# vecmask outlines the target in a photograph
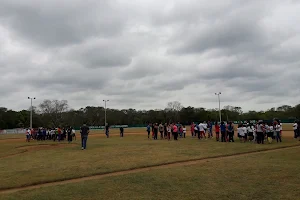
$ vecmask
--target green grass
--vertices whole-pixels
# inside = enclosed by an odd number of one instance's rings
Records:
[[[201,141],[191,137],[177,141],[158,141],[148,140],[146,135],[133,135],[120,138],[115,136],[108,139],[96,136],[89,137],[88,144],[88,149],[85,151],[81,151],[79,141],[74,142],[75,146],[66,144],[65,148],[44,148],[44,146],[38,146],[38,144],[52,144],[55,142],[41,142],[33,141],[29,143],[25,143],[23,139],[17,140],[2,141],[0,147],[0,181],[1,179],[0,189],[24,186],[41,183],[100,174],[123,170],[156,165],[178,161],[197,159],[214,156],[234,154],[234,153],[254,151],[264,149],[268,149],[298,144],[298,142],[290,138],[286,138],[282,144],[260,145],[249,143],[243,144],[238,142],[234,143],[218,143],[213,140]],[[20,155],[8,157],[2,157],[22,151],[19,147],[25,145],[38,147]]]
[[[251,200],[280,200],[278,199],[293,200],[299,198],[300,172],[299,168],[300,162],[299,148],[295,148],[257,154],[240,156],[235,158],[227,158],[199,163],[187,166],[181,166],[159,169],[154,169],[150,171],[104,178],[103,179],[63,185],[24,191],[16,193],[0,196],[1,200],[19,200],[24,199],[55,200],[59,199],[66,200],[72,200],[115,199],[129,200],[136,199],[154,200],[159,199],[173,200],[190,199],[210,199],[228,200],[232,199]]]

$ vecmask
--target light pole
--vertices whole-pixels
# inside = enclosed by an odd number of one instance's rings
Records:
[[[107,108],[106,107],[106,103],[110,101],[108,100],[103,100],[104,103],[105,101],[105,125],[106,127],[107,119],[106,112]]]
[[[33,105],[33,100],[37,99],[34,97],[33,98],[29,97],[27,98],[31,100],[30,114],[30,129],[32,129],[32,124],[33,110],[33,106],[32,103]]]
[[[222,120],[221,118],[221,114],[220,103],[220,98],[221,92],[217,92],[219,93],[215,93],[215,95],[218,95],[219,107],[219,114],[220,124]]]

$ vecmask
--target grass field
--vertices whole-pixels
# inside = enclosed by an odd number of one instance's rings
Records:
[[[45,142],[33,141],[29,143],[25,143],[24,135],[15,135],[14,138],[0,137],[0,199],[103,199],[97,197],[101,196],[106,199],[198,199],[200,194],[202,199],[233,199],[290,199],[300,192],[299,184],[300,176],[298,168],[300,163],[299,147],[289,149],[274,150],[277,148],[300,145],[300,141],[293,140],[291,131],[284,131],[283,143],[277,143],[261,145],[250,143],[219,143],[212,140],[200,141],[194,138],[189,137],[175,141],[157,140],[159,141],[148,140],[144,129],[125,129],[125,138],[119,138],[116,130],[112,131],[112,137],[108,139],[103,136],[103,132],[95,132],[90,135],[88,142],[88,147],[87,151],[81,151],[79,140],[69,144],[49,141]],[[96,175],[101,176],[93,180],[77,179],[74,183],[71,181],[65,184],[54,183],[39,188],[38,184],[68,180],[76,178],[91,177]],[[275,151],[264,152],[227,157],[229,155],[266,150],[271,149]],[[22,190],[22,186],[38,185],[34,188]],[[16,188],[18,190],[9,192],[8,188]],[[151,166],[158,166],[158,168],[146,168]],[[288,183],[283,186],[279,182]],[[142,167],[145,171],[139,171]],[[103,178],[100,174],[106,174]]]

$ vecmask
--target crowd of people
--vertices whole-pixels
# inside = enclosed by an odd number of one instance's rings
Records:
[[[29,142],[31,141],[29,140],[45,141],[47,140],[60,141],[58,142],[66,140],[69,142],[72,142],[74,138],[76,141],[76,136],[75,131],[72,127],[60,128],[61,127],[49,129],[40,127],[42,128],[34,129],[26,129],[26,141]]]
[[[264,144],[264,142],[272,143],[276,139],[277,143],[282,141],[282,124],[279,119],[275,119],[271,122],[267,123],[261,120],[254,124],[249,122],[245,123],[238,124],[236,129],[233,122],[218,122],[204,121],[199,123],[192,123],[190,127],[191,136],[199,139],[200,140],[204,140],[213,138],[213,125],[216,141],[221,142],[235,142],[235,131],[237,132],[236,136],[240,142],[254,142],[260,144]],[[158,135],[160,132],[160,139],[164,139],[171,140],[171,139],[178,140],[178,138],[186,138],[186,127],[178,122],[179,123],[159,123],[149,123],[146,129],[149,139],[153,138],[154,140],[158,140]],[[300,142],[300,121],[296,121],[293,125],[294,133],[294,138],[299,138]]]
[[[190,127],[191,137],[201,140],[205,140],[214,138],[214,133],[217,142],[235,142],[235,131],[237,131],[237,136],[240,142],[253,142],[259,144],[264,144],[264,142],[272,143],[275,138],[277,142],[282,142],[282,124],[279,119],[274,119],[271,123],[266,123],[261,120],[254,124],[249,122],[238,124],[236,129],[233,122],[217,122],[205,121],[198,123],[192,123]],[[159,135],[161,140],[165,139],[168,140],[182,138],[186,138],[187,130],[186,126],[179,123],[159,123],[148,123],[146,130],[148,134],[148,139],[158,140]],[[48,140],[59,141],[67,140],[69,143],[76,139],[75,129],[71,127],[62,128],[58,127],[59,128],[48,129],[44,128],[34,129],[26,129],[26,141],[34,140],[43,141]],[[89,127],[84,124],[80,130],[82,146],[82,150],[86,150],[87,137],[89,133]],[[296,121],[293,125],[294,135],[295,139],[299,138],[300,142],[300,121]],[[106,123],[105,130],[106,137],[109,138],[109,132],[110,126]],[[124,137],[124,128],[120,126],[120,137]]]

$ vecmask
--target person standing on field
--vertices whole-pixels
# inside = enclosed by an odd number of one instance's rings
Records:
[[[256,129],[257,137],[257,144],[264,144],[264,133],[265,129],[264,128],[263,121],[260,120],[257,126],[257,131]]]
[[[26,129],[26,142],[30,142],[31,134],[31,133],[30,129]]]
[[[124,135],[124,128],[122,127],[120,127],[120,137],[123,137]]]
[[[216,139],[216,141],[219,141],[220,131],[220,127],[217,121],[216,120],[215,125]]]
[[[227,127],[227,131],[229,138],[228,142],[229,141],[230,142],[234,142],[234,127],[232,122],[229,122],[228,126]],[[242,132],[241,130],[240,133]],[[243,127],[242,125],[241,127]],[[243,137],[244,139],[244,136]]]
[[[171,136],[171,128],[172,130],[170,123],[167,127],[167,137],[170,142]]]
[[[224,122],[225,121],[222,121],[220,126],[221,134],[221,142],[226,142],[226,126]]]
[[[59,126],[57,130],[58,134],[58,141],[60,142],[62,139],[62,132]]]
[[[72,127],[69,127],[67,130],[67,135],[68,143],[71,143],[73,138],[72,137]]]
[[[105,133],[107,137],[108,139],[109,137],[109,127],[108,123],[106,123],[105,128]]]
[[[183,128],[183,136],[185,139],[186,135],[186,128],[184,124],[182,130]]]
[[[196,136],[195,131],[195,126],[194,121],[191,125],[191,135],[192,137]]]
[[[247,125],[247,129],[248,137],[249,141],[253,141],[254,139],[254,127],[252,123],[250,123]]]
[[[200,135],[199,126],[198,124],[195,124],[194,129],[195,138],[197,134],[198,139],[200,139]]]
[[[213,138],[212,126],[212,122],[210,121],[209,120],[207,124],[208,132],[208,138]]]
[[[155,123],[154,128],[154,140],[157,140],[158,138],[158,125],[159,124]]]
[[[150,131],[151,127],[150,124],[148,124],[146,130],[148,134],[148,139],[150,139],[150,133],[151,129]]]
[[[160,139],[162,140],[164,138],[163,135],[164,128],[161,122],[159,125]]]
[[[85,150],[86,148],[87,142],[89,131],[89,127],[84,123],[82,127],[80,129],[81,136],[82,146],[82,150]]]
[[[277,120],[275,122],[275,126],[276,138],[277,144],[279,141],[282,142],[281,138],[281,134],[282,126],[279,120]]]
[[[206,136],[205,133],[206,127],[204,123],[206,122],[200,122],[199,126],[199,130],[198,131],[200,132],[199,136],[200,134],[200,138],[198,136],[198,139],[200,139],[205,138],[206,140]]]
[[[297,125],[297,132],[299,139],[300,142],[300,120],[298,120]]]
[[[152,129],[152,138],[154,138],[154,129],[155,123],[152,123],[151,127]]]
[[[298,131],[298,125],[296,120],[294,124],[293,123],[294,137],[295,139],[299,136],[298,133],[297,129]]]
[[[174,124],[173,127],[174,140],[178,140],[178,128],[176,124]]]
[[[166,122],[164,125],[164,139],[167,139],[168,131],[167,130],[167,126],[168,126]]]
[[[266,129],[267,135],[267,139],[270,144],[271,144],[273,139],[272,138],[274,134],[274,131],[272,123],[269,123],[267,128]]]

